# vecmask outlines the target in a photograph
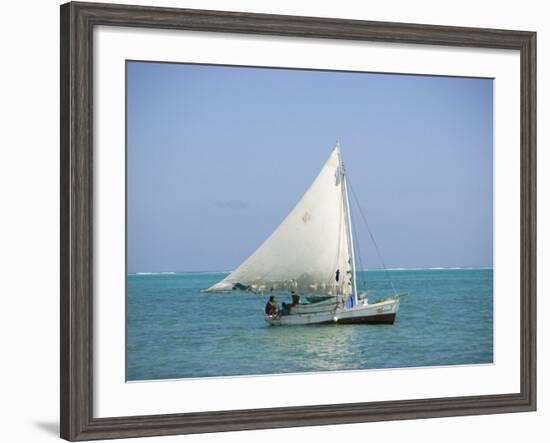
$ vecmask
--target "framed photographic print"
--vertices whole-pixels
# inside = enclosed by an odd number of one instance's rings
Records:
[[[536,178],[536,34],[532,32],[104,4],[70,3],[61,6],[61,436],[69,441],[527,411],[536,409]]]

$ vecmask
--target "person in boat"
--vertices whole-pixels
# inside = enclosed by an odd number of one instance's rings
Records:
[[[283,312],[285,312],[288,314],[292,313],[291,312],[291,308],[296,305],[300,304],[300,297],[295,291],[291,291],[291,293],[292,303],[286,303],[284,302],[282,303],[283,307]]]
[[[277,304],[274,296],[270,296],[268,301],[265,307],[265,314],[271,317],[277,315],[278,310],[277,308]]]

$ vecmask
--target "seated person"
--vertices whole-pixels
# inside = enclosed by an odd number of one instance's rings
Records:
[[[300,297],[295,291],[291,291],[292,303],[289,304],[284,302],[282,304],[284,311],[288,312],[290,315],[291,309],[292,307],[299,304],[300,302]]]
[[[277,304],[274,296],[270,296],[270,297],[265,307],[265,314],[269,316],[273,316],[277,315]]]

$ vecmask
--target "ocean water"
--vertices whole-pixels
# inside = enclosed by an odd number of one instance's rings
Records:
[[[390,276],[398,293],[407,292],[393,325],[318,325],[291,327],[272,327],[263,320],[263,310],[268,297],[245,293],[206,294],[199,291],[224,278],[224,273],[190,273],[127,275],[127,377],[129,381],[160,379],[309,372],[469,364],[493,363],[493,270],[475,269],[368,270],[358,274],[358,286],[362,289],[364,280],[369,291],[369,301],[391,295]],[[278,302],[286,301],[289,297],[278,296]]]

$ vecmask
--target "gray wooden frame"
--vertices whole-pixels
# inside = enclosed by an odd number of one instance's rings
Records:
[[[61,362],[61,437],[70,441],[84,440],[319,425],[525,411],[536,410],[536,33],[531,32],[318,18],[87,3],[69,3],[61,6],[61,260]],[[287,36],[425,44],[468,47],[511,49],[519,51],[521,59],[521,212],[521,362],[521,392],[493,395],[279,408],[141,416],[93,418],[93,228],[92,60],[93,28],[99,25],[243,33]]]

